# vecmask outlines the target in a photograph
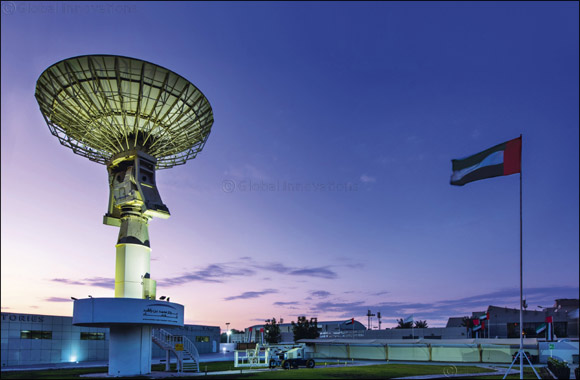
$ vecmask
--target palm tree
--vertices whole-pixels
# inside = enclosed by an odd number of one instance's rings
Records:
[[[427,324],[426,320],[420,321],[422,320],[417,320],[419,321],[415,321],[415,328],[428,328],[428,324]]]
[[[413,326],[413,322],[404,322],[404,320],[402,318],[397,320],[398,326],[394,327],[398,329],[408,328],[412,328]]]

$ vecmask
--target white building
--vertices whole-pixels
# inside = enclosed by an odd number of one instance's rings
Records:
[[[351,320],[340,320],[338,321],[317,321],[317,328],[321,338],[346,337],[350,337],[354,336],[359,337],[363,337],[367,327],[355,320],[354,323],[350,323]],[[243,342],[261,342],[261,331],[263,328],[265,334],[265,324],[260,324],[245,328],[243,339]],[[281,336],[281,342],[293,342],[294,338],[293,327],[291,323],[280,323],[279,325]]]
[[[72,325],[72,317],[29,314],[9,313],[2,312],[1,317],[1,367],[24,365],[70,362],[109,361],[109,328],[80,327]],[[185,336],[193,342],[200,354],[218,352],[220,339],[220,328],[213,326],[186,325],[182,328],[169,328],[165,330],[172,334]],[[165,351],[153,344],[152,358],[165,358]]]

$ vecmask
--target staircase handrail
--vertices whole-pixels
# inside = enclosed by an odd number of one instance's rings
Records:
[[[196,363],[198,367],[198,372],[199,370],[199,353],[196,347],[192,341],[190,339],[183,335],[183,339],[184,349],[192,356]]]
[[[171,351],[178,357],[178,361],[183,362],[183,355],[178,353],[175,348],[175,344],[183,344],[184,351],[193,359],[199,373],[199,353],[196,347],[192,341],[185,336],[181,335],[174,335],[170,333],[163,329],[153,329],[152,335],[154,339],[167,346],[166,350],[167,349]]]
[[[153,329],[153,337],[157,339],[162,343],[166,344],[172,348],[174,347],[175,340],[175,336],[163,329]]]

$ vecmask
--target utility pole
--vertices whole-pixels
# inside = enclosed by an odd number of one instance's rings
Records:
[[[370,308],[367,313],[368,321],[368,327],[367,327],[369,331],[371,328],[371,317],[376,315],[371,313]]]

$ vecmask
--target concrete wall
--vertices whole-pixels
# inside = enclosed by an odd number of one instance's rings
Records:
[[[353,359],[419,361],[504,363],[508,364],[512,362],[513,356],[519,349],[519,340],[515,339],[497,340],[497,344],[488,340],[479,341],[471,339],[446,343],[442,341],[403,343],[383,342],[375,340],[358,340],[351,343],[345,341],[323,342],[308,342],[308,349],[312,358],[327,359]],[[552,356],[560,360],[573,361],[573,355],[578,355],[579,346],[578,342],[553,342]],[[539,357],[540,363],[546,363],[550,354],[548,342],[538,342],[534,339],[530,339],[524,343],[524,350],[534,357]]]
[[[311,355],[314,358],[332,358],[343,359],[348,358],[348,353],[346,345],[316,345]]]
[[[350,346],[350,358],[353,359],[381,360],[387,360],[386,351],[383,346]]]
[[[518,351],[518,348],[511,348],[510,346],[500,345],[487,344],[482,346],[482,362],[487,363],[511,363],[513,359],[513,354]]]
[[[238,343],[220,343],[220,352],[232,352],[236,350],[237,344]]]
[[[431,345],[431,361],[452,362],[480,362],[480,354],[478,345],[474,344],[467,344],[463,345]]]
[[[429,347],[425,344],[403,345],[393,344],[395,345],[388,345],[387,348],[388,360],[416,361],[430,361],[430,356]]]

